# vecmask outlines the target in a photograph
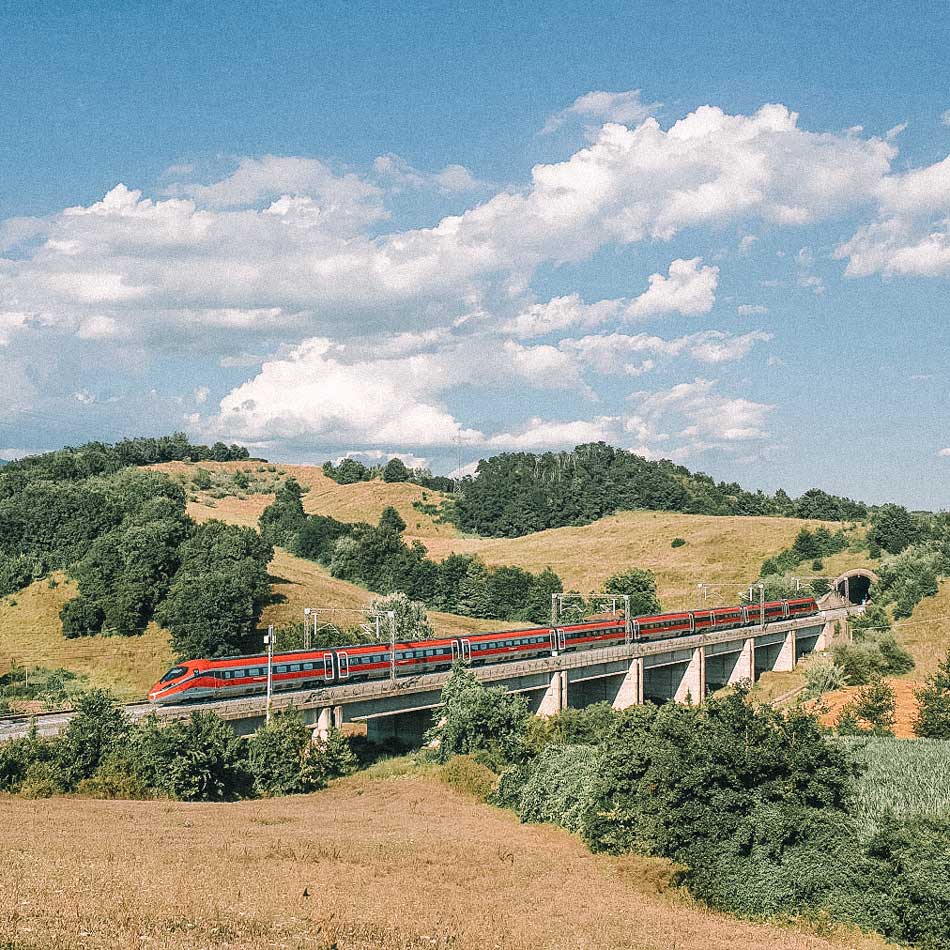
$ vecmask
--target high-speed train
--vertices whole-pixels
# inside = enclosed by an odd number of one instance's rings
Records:
[[[602,647],[622,642],[652,641],[807,616],[819,612],[814,598],[765,602],[761,605],[726,607],[639,617],[627,624],[620,614],[563,625],[395,643],[395,675],[406,676],[448,669],[458,658],[472,666]],[[391,677],[393,661],[388,642],[280,653],[272,657],[272,690],[281,692]],[[185,660],[167,672],[148,692],[148,701],[159,704],[254,695],[266,692],[268,657],[261,655]]]

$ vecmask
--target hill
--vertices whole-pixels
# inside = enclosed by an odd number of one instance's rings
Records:
[[[366,950],[480,950],[485,947],[656,950],[759,950],[820,950],[883,947],[879,940],[853,935],[832,940],[789,928],[737,920],[685,902],[666,886],[672,867],[664,862],[630,856],[618,859],[592,855],[579,839],[551,826],[522,825],[512,813],[486,806],[450,790],[432,774],[386,775],[386,767],[337,782],[323,793],[226,805],[55,799],[39,802],[0,796],[0,892],[18,896],[2,917],[8,945],[102,948],[263,948]]]

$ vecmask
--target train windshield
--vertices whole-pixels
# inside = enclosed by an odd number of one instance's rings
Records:
[[[181,676],[187,672],[187,667],[181,666],[176,666],[167,672],[160,680],[161,683],[169,682]]]

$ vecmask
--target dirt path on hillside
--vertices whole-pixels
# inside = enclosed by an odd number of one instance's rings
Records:
[[[158,948],[387,948],[636,948],[640,950],[816,950],[833,947],[881,946],[858,936],[832,942],[786,929],[738,921],[687,905],[674,895],[659,892],[664,875],[657,862],[592,856],[578,839],[550,826],[522,826],[513,814],[476,803],[427,776],[382,779],[355,777],[317,795],[229,805],[111,802],[68,799],[29,801],[0,797],[0,943],[17,947]]]

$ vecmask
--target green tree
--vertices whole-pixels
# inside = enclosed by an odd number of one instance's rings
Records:
[[[437,722],[426,734],[426,743],[436,745],[436,757],[443,762],[454,755],[473,754],[483,762],[498,768],[523,756],[525,731],[530,714],[526,698],[499,688],[485,688],[460,661],[453,666],[452,674],[443,687],[441,696],[442,706],[436,713]]]
[[[916,696],[919,706],[914,726],[915,734],[920,737],[939,739],[950,739],[950,650],[936,671],[917,692]]]
[[[314,791],[327,784],[318,760],[319,756],[312,740],[311,732],[293,708],[276,712],[269,723],[259,729],[248,742],[248,769],[253,779],[254,791],[260,796],[276,796]]]
[[[394,457],[388,461],[383,470],[383,480],[386,482],[404,482],[409,480],[410,474],[408,469],[401,459]]]
[[[260,514],[259,523],[261,536],[271,544],[292,548],[307,519],[303,507],[302,499],[303,491],[298,482],[293,478],[289,478],[277,488],[274,501]]]
[[[371,613],[381,615],[381,631],[383,640],[388,642],[390,635],[388,613],[392,611],[395,625],[395,638],[397,642],[431,639],[435,637],[435,632],[428,619],[424,603],[412,600],[404,593],[400,591],[373,600],[369,609]]]
[[[235,735],[230,726],[214,713],[209,711],[194,711],[187,720],[176,722],[164,727],[164,752],[168,760],[162,773],[161,786],[176,798],[185,801],[225,801],[243,797],[251,789],[252,779],[248,771],[244,741]]]
[[[391,532],[396,534],[400,534],[406,529],[406,523],[397,510],[392,506],[387,506],[382,512],[379,519],[378,526],[379,530]]]
[[[876,677],[858,692],[855,698],[842,709],[837,721],[838,731],[847,734],[867,732],[880,736],[892,736],[895,722],[896,704],[896,696],[892,687],[882,679]],[[865,723],[867,727],[860,724]]]
[[[630,612],[632,616],[646,616],[660,613],[661,607],[658,599],[655,575],[647,569],[632,568],[613,575],[606,580],[602,589],[605,594],[630,594]]]
[[[56,757],[69,787],[74,787],[81,780],[91,777],[107,755],[117,749],[127,738],[130,726],[128,717],[106,690],[93,689],[80,696],[76,703],[74,713],[56,744]]]
[[[906,508],[896,504],[885,504],[874,513],[871,520],[871,527],[868,533],[868,539],[890,553],[897,554],[920,539],[922,531],[914,518]]]

